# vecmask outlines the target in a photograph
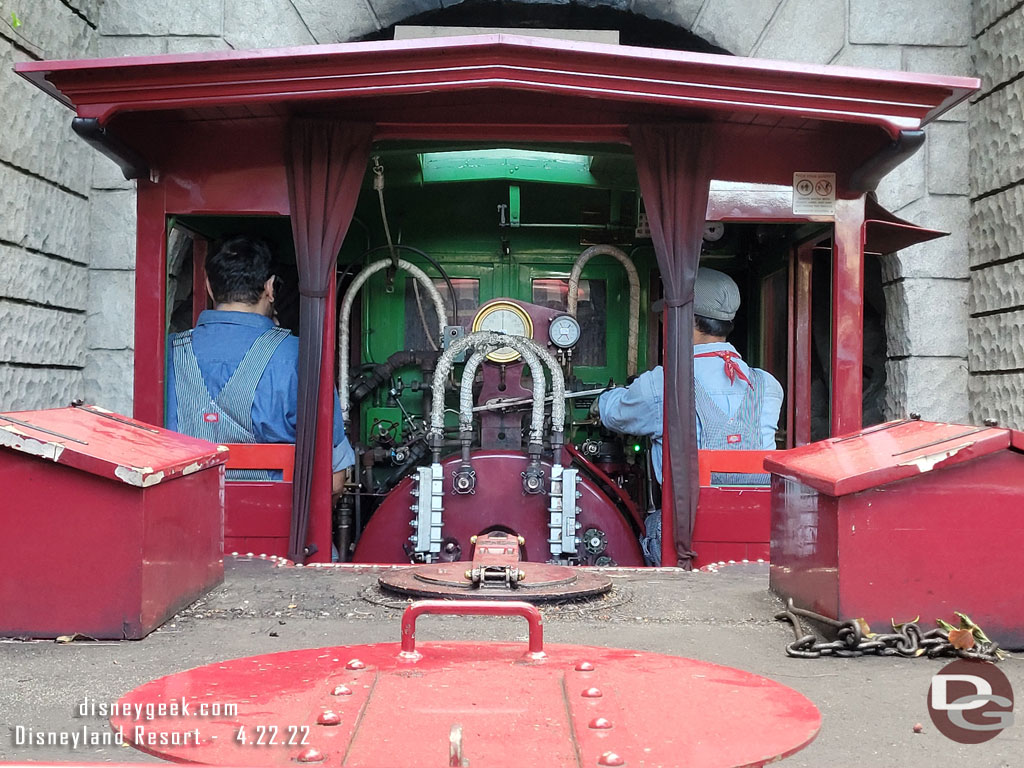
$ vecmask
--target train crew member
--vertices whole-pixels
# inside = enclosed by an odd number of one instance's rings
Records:
[[[243,236],[230,239],[206,262],[207,288],[216,308],[201,312],[195,329],[172,335],[168,343],[169,374],[167,378],[166,422],[167,428],[214,442],[261,443],[295,443],[296,429],[299,340],[288,331],[274,323],[275,278],[271,250],[262,240]],[[332,467],[334,494],[341,493],[346,468],[354,465],[354,453],[344,433],[339,401],[335,395]],[[237,470],[227,473],[234,479],[276,479],[264,470]]]
[[[783,388],[770,373],[747,365],[727,338],[733,329],[733,320],[740,305],[740,292],[732,278],[721,272],[703,267],[698,269],[694,290],[694,392],[698,449],[770,450],[775,448],[775,437],[783,399]],[[642,374],[627,387],[612,389],[602,394],[595,404],[596,414],[604,427],[625,434],[650,437],[652,441],[651,457],[655,476],[660,484],[662,477],[662,452],[664,377],[662,366]],[[642,543],[649,562],[660,561],[660,513],[649,515],[647,536]],[[763,482],[764,476],[730,475],[725,478],[731,483]]]

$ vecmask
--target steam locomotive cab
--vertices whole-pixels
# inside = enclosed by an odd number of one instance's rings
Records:
[[[359,562],[443,562],[471,558],[474,536],[499,531],[520,538],[522,560],[568,564],[640,566],[645,516],[661,506],[661,491],[653,477],[647,439],[608,432],[591,413],[591,406],[605,388],[626,383],[661,360],[660,314],[651,308],[661,293],[660,279],[630,156],[612,149],[584,154],[487,149],[425,152],[388,148],[375,155],[338,261],[336,289],[336,380],[347,434],[356,450],[357,465],[334,511],[332,535],[337,558]],[[748,360],[786,381],[787,363],[786,282],[796,223],[713,222],[706,227],[702,262],[733,274],[745,295],[732,340]],[[189,324],[189,246],[216,247],[218,237],[248,231],[268,239],[282,262],[278,321],[299,333],[297,285],[287,218],[185,217],[174,222],[185,255],[171,261],[182,277],[174,330]],[[782,421],[779,445],[786,446],[786,420]]]

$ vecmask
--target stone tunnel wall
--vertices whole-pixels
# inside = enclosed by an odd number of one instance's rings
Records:
[[[48,9],[45,25],[28,18],[19,32],[37,38],[36,48],[19,47],[3,22],[13,9],[9,0],[0,0],[0,44],[5,45],[0,108],[15,109],[16,138],[0,142],[0,212],[0,319],[14,321],[18,332],[0,339],[0,409],[60,405],[73,393],[120,410],[130,410],[133,336],[134,190],[112,163],[74,140],[69,128],[71,114],[10,73],[11,60],[30,55],[49,58],[168,53],[340,42],[367,35],[415,15],[459,4],[450,0],[99,0],[37,0]],[[880,200],[904,217],[955,233],[885,260],[888,313],[888,416],[914,410],[936,419],[968,419],[967,301],[970,284],[966,235],[971,206],[968,196],[967,109],[961,106],[930,128],[927,146],[881,185]],[[672,0],[574,0],[575,7],[604,6],[681,26],[736,55],[940,73],[971,74],[970,0]],[[568,5],[570,0],[552,0],[548,5]],[[1001,168],[999,155],[988,162]]]
[[[973,50],[982,88],[970,106],[971,162],[970,292],[968,329],[970,370],[969,388],[971,413],[975,420],[994,419],[1005,425],[1024,430],[1024,4],[1018,0],[976,0],[973,15]]]

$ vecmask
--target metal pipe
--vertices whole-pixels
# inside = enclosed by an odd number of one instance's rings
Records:
[[[529,445],[543,444],[543,431],[544,405],[546,398],[546,382],[538,356],[527,346],[518,350],[529,367],[533,381],[532,411],[529,438]],[[472,429],[473,407],[472,387],[477,369],[487,355],[486,351],[478,350],[470,358],[463,371],[460,398],[459,416],[460,430]]]
[[[344,425],[348,426],[350,422],[348,382],[349,374],[349,357],[348,352],[351,312],[355,297],[365,282],[374,274],[392,266],[391,259],[384,259],[368,265],[357,274],[345,294],[339,314],[338,342],[340,350],[339,359],[338,390]],[[447,312],[443,299],[430,278],[418,266],[399,258],[398,267],[406,271],[424,287],[434,304],[439,325],[438,332],[438,341],[442,340],[444,328],[447,322]]]
[[[629,283],[629,307],[627,353],[627,375],[632,376],[637,374],[637,353],[640,305],[640,285],[639,278],[635,265],[622,250],[611,245],[599,244],[585,249],[575,260],[569,279],[567,303],[567,312],[574,317],[577,315],[578,289],[581,274],[586,263],[596,255],[610,255],[619,261],[626,270]]]
[[[509,346],[519,352],[530,366],[536,391],[537,379],[543,380],[543,370],[534,369],[528,356],[531,353],[549,368],[552,381],[552,446],[555,451],[554,462],[560,466],[565,414],[565,387],[564,376],[554,356],[535,341],[522,337],[490,332],[476,332],[455,341],[439,358],[432,384],[433,393],[429,437],[436,461],[439,460],[444,437],[443,426],[444,410],[443,387],[457,356],[469,349],[492,349]],[[535,396],[531,421],[531,442],[539,412],[541,431],[543,423],[544,394],[542,389],[540,399]],[[467,410],[471,420],[472,402],[470,397],[469,408],[460,407],[460,421]]]

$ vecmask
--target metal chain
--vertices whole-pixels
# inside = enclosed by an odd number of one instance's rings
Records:
[[[818,658],[822,656],[853,657],[868,655],[936,658],[948,656],[996,662],[1001,658],[997,644],[993,642],[977,642],[973,649],[958,649],[948,640],[948,631],[942,628],[923,631],[915,621],[898,625],[898,631],[890,633],[865,633],[861,623],[854,620],[840,621],[793,606],[793,600],[789,599],[784,610],[776,614],[775,619],[791,621],[795,640],[786,647],[787,655],[797,658]],[[800,621],[800,616],[833,627],[837,638],[831,641],[822,641],[814,634],[805,634]]]

